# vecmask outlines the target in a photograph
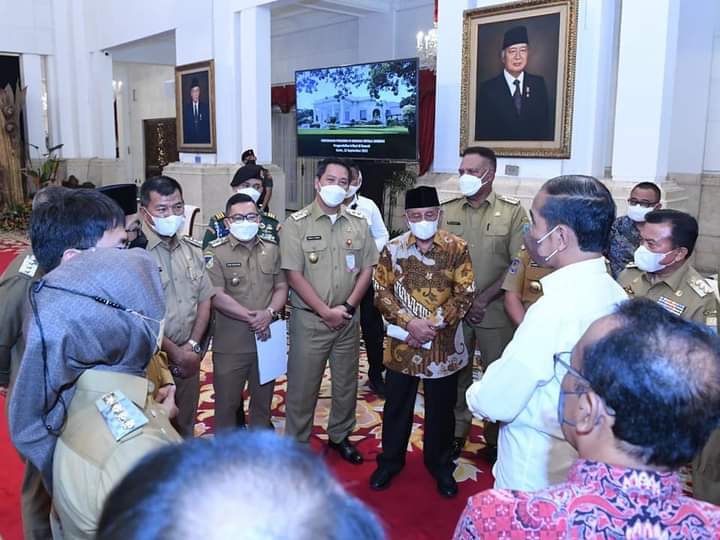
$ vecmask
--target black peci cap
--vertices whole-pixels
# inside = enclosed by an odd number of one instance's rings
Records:
[[[527,30],[525,26],[517,26],[511,28],[505,32],[503,42],[502,48],[504,49],[512,45],[520,43],[524,43],[529,44],[528,35]]]
[[[440,206],[437,190],[433,187],[427,186],[419,186],[419,187],[406,191],[405,204],[405,209],[422,208]]]

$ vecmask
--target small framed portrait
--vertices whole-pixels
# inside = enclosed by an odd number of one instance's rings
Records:
[[[570,158],[577,29],[577,0],[528,0],[464,11],[460,152],[467,146],[479,145],[490,147],[500,156]]]
[[[214,153],[216,149],[215,121],[214,64],[212,60],[180,66],[175,68],[176,114],[178,151],[182,152],[203,153]]]

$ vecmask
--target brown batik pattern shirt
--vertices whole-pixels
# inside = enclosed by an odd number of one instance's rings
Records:
[[[376,292],[374,303],[388,322],[406,329],[409,322],[416,318],[432,320],[439,329],[430,349],[414,348],[402,341],[388,336],[384,355],[384,365],[388,368],[401,373],[422,378],[442,378],[455,373],[467,364],[469,356],[465,347],[461,322],[473,300],[475,289],[472,265],[466,241],[444,230],[438,230],[428,251],[423,254],[418,247],[414,236],[408,232],[388,242],[381,254],[373,279]]]

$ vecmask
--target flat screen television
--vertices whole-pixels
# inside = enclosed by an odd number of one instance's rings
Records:
[[[358,159],[417,160],[417,148],[418,62],[416,58],[296,71],[295,75],[296,91],[298,157],[334,157]]]

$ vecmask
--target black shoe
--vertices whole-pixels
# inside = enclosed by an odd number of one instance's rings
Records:
[[[381,376],[378,377],[369,379],[368,384],[369,389],[379,397],[382,399],[385,399],[385,384]]]
[[[456,496],[458,492],[457,484],[450,472],[445,474],[436,476],[437,488],[438,492],[444,497],[448,498],[452,498]]]
[[[477,452],[477,456],[486,461],[491,465],[494,465],[497,460],[497,448],[490,446],[485,446]]]
[[[464,446],[465,442],[465,438],[459,437],[455,437],[452,444],[451,451],[451,460],[454,461],[458,459]]]
[[[381,466],[378,467],[372,474],[369,482],[370,488],[376,491],[387,489],[390,485],[395,473],[391,472],[389,468]]]
[[[330,440],[328,443],[329,448],[336,450],[341,456],[345,460],[353,464],[362,464],[364,460],[362,456],[350,441],[348,436],[339,443],[336,443]]]

